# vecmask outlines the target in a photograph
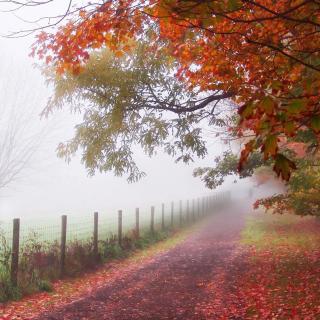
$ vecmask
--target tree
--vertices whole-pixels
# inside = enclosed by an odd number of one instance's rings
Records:
[[[38,116],[34,103],[40,101],[40,94],[36,90],[33,92],[26,91],[19,81],[12,81],[12,70],[13,66],[9,64],[10,72],[3,72],[3,81],[0,82],[0,92],[1,102],[0,109],[1,113],[0,126],[0,189],[1,191],[23,177],[31,166],[47,132],[46,129],[36,126],[32,126],[32,119]],[[22,69],[20,65],[20,73]]]
[[[318,137],[320,129],[319,98],[320,87],[319,42],[319,20],[320,4],[316,1],[307,0],[253,1],[249,0],[203,1],[180,1],[176,0],[164,1],[138,2],[130,0],[125,0],[91,4],[89,9],[81,9],[73,19],[54,34],[40,33],[33,52],[56,67],[57,72],[61,73],[67,70],[76,73],[80,72],[93,50],[106,45],[119,55],[130,49],[125,44],[130,39],[142,39],[148,34],[150,40],[150,50],[165,49],[169,55],[175,58],[179,66],[176,76],[186,80],[190,88],[198,88],[202,91],[216,91],[232,96],[233,101],[240,106],[238,110],[241,117],[236,133],[241,136],[249,131],[253,137],[246,145],[240,158],[239,169],[241,169],[249,154],[255,150],[260,150],[266,159],[273,158],[275,171],[285,179],[289,179],[291,172],[296,166],[285,154],[278,153],[281,140],[295,135],[302,130],[310,130]]]
[[[94,50],[107,46],[118,56],[131,49],[127,46],[128,40],[150,38],[149,48],[152,53],[161,48],[174,58],[179,65],[176,72],[176,77],[185,79],[190,89],[196,88],[204,92],[213,90],[230,96],[237,105],[240,118],[236,131],[240,137],[249,133],[252,138],[246,145],[240,158],[239,169],[241,169],[251,152],[258,150],[263,153],[265,159],[271,158],[274,162],[274,169],[283,179],[288,179],[296,166],[292,160],[279,152],[279,145],[283,140],[293,136],[304,130],[309,130],[318,138],[320,130],[319,97],[320,88],[319,41],[319,27],[320,5],[317,0],[234,0],[200,1],[161,0],[147,1],[120,0],[116,1],[87,2],[71,9],[70,2],[67,10],[54,24],[68,17],[66,24],[52,33],[40,32],[32,53],[55,67],[58,73],[68,71],[79,73]],[[36,6],[47,2],[27,1],[28,5]],[[8,1],[12,3],[25,4],[25,2]]]
[[[254,204],[254,208],[262,207],[267,211],[278,214],[291,213],[303,216],[309,215],[316,216],[320,216],[320,200],[319,202],[320,181],[319,154],[307,155],[306,151],[307,145],[304,143],[291,142],[282,147],[281,152],[293,158],[297,164],[297,168],[293,173],[291,179],[287,182],[283,182],[285,187],[282,193],[275,194],[261,199],[257,199]],[[208,188],[214,189],[223,183],[226,177],[233,175],[238,175],[237,166],[240,156],[231,152],[227,152],[216,159],[216,166],[207,168],[198,168],[194,173],[195,177],[200,177],[205,183]],[[246,164],[240,174],[240,178],[252,177],[256,179],[259,185],[275,177],[272,171],[272,165],[270,160],[266,162],[260,153],[255,152],[250,155]]]
[[[186,83],[182,80],[177,79],[174,75],[177,65],[170,57],[163,53],[150,54],[146,42],[141,41],[137,43],[129,43],[132,48],[129,54],[118,56],[108,49],[93,53],[80,74],[68,73],[58,75],[46,68],[44,72],[47,78],[54,86],[54,94],[51,98],[46,109],[45,114],[69,104],[72,110],[80,110],[83,114],[83,122],[77,126],[74,138],[58,147],[58,155],[69,159],[79,148],[83,150],[82,160],[91,175],[97,171],[112,171],[117,175],[127,174],[129,181],[135,181],[144,175],[137,166],[134,157],[133,150],[134,146],[139,146],[150,156],[155,154],[157,148],[161,148],[178,161],[188,162],[193,161],[194,156],[204,157],[207,153],[200,123],[206,120],[212,126],[220,127],[226,125],[227,117],[226,112],[221,112],[221,102],[228,98],[228,95],[213,91],[200,93],[196,90],[189,90]]]
[[[256,152],[252,153],[249,157],[241,172],[238,172],[239,155],[236,154],[231,151],[223,152],[223,155],[215,158],[215,167],[210,167],[198,168],[194,170],[194,177],[201,177],[201,179],[209,189],[214,189],[223,184],[227,176],[234,175],[239,176],[240,179],[254,176],[255,170],[267,164],[263,159],[260,153]]]

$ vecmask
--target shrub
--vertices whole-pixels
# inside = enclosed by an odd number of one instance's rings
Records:
[[[20,299],[22,294],[21,293],[20,289],[18,287],[14,287],[11,283],[10,277],[10,273],[7,269],[0,267],[0,302],[4,302],[10,300],[16,300]]]
[[[93,254],[93,244],[92,240],[86,241],[82,241],[76,239],[68,243],[66,253],[66,271],[67,275],[74,275],[84,270],[95,266],[97,262]]]
[[[15,300],[20,298],[21,294],[19,289],[12,286],[10,276],[10,266],[11,254],[11,250],[9,246],[2,230],[0,230],[0,249],[1,247],[0,254],[0,302],[4,302],[10,299]]]
[[[40,280],[40,283],[39,281],[38,287],[40,291],[51,292],[53,291],[53,287],[51,282],[47,280]]]
[[[21,248],[20,250],[19,273],[19,286],[23,293],[30,293],[39,290],[41,284],[44,279],[56,279],[59,275],[58,271],[59,269],[59,244],[56,242],[52,243],[41,241],[36,233],[32,232]]]

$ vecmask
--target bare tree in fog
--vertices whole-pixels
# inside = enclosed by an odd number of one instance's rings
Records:
[[[33,120],[37,117],[37,106],[40,102],[40,90],[34,87],[31,93],[31,86],[27,86],[28,78],[22,75],[19,79],[13,79],[12,73],[9,72],[10,68],[8,66],[8,72],[1,70],[2,78],[0,78],[0,110],[1,114],[0,123],[0,189],[3,189],[23,176],[32,165],[33,159],[42,142],[45,135],[44,129]]]

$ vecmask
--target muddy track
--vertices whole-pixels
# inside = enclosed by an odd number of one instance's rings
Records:
[[[150,319],[154,320],[161,319],[242,319],[241,315],[222,316],[232,304],[241,302],[232,300],[232,287],[230,281],[234,275],[230,274],[238,244],[239,235],[243,225],[246,209],[234,207],[212,216],[203,227],[178,246],[158,256],[153,260],[115,281],[108,283],[91,294],[51,312],[38,316],[36,320],[73,320],[90,319],[101,320],[106,319],[111,320]]]

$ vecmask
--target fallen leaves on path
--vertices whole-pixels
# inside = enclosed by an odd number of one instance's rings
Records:
[[[56,281],[53,285],[53,291],[37,293],[26,297],[19,301],[10,302],[4,304],[0,304],[0,320],[28,320],[33,318],[39,314],[49,311],[61,306],[78,300],[92,293],[109,282],[116,281],[130,273],[135,272],[144,265],[151,262],[157,255],[175,246],[184,240],[191,231],[191,229],[180,232],[172,238],[154,245],[151,247],[135,254],[127,259],[107,263],[95,271],[86,273],[79,277]]]
[[[110,263],[99,270],[81,278],[56,282],[54,286],[54,293],[40,293],[18,302],[14,302],[0,308],[0,320],[30,319],[37,314],[41,314],[40,319],[115,319],[119,320],[148,319],[218,320],[272,319],[309,320],[320,319],[320,223],[315,219],[295,219],[286,222],[257,220],[246,235],[248,241],[239,243],[239,233],[241,229],[241,217],[230,221],[221,215],[196,233],[181,237],[177,240],[166,245],[160,244],[125,261]]]

